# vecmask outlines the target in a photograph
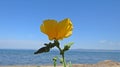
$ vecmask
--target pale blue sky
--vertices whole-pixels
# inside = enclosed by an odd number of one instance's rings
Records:
[[[64,44],[72,41],[75,44],[71,47],[74,49],[79,49],[77,48],[86,49],[112,49],[116,50],[119,49],[120,51],[120,0],[0,0],[0,49],[8,49],[6,48],[13,49],[37,49],[40,47],[41,47],[44,42],[49,42],[49,41],[46,35],[40,32],[40,31],[39,27],[43,20],[48,19],[54,19],[58,21],[62,20],[65,18],[70,18],[74,26],[74,28],[72,36],[61,41],[62,44]]]

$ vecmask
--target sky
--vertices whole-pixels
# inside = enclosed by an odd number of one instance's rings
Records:
[[[72,22],[74,27],[73,32],[73,34],[69,37],[62,40],[60,40],[61,46],[61,47],[65,46],[63,45],[70,42],[74,42],[74,45],[72,45],[71,49],[105,49],[116,50],[120,50],[120,0],[0,0],[0,49],[38,49],[43,46],[44,43],[48,43],[53,41],[49,41],[47,35],[43,34],[40,30],[40,26],[43,22],[43,20],[50,19],[54,19],[58,21],[58,22],[66,18],[70,18]]]

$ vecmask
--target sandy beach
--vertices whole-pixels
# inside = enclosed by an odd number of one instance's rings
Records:
[[[72,67],[120,67],[120,62],[117,62],[109,60],[104,60],[106,61],[102,61],[95,64],[73,64]],[[28,65],[24,66],[20,65],[22,66],[0,66],[1,67],[52,67],[54,66],[50,66],[49,64],[49,66],[45,65],[47,66],[26,66]],[[56,66],[59,67],[64,67],[62,66]]]

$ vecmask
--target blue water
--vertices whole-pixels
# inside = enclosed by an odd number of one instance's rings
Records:
[[[52,63],[52,58],[57,55],[58,57],[59,55],[59,51],[54,50],[49,52],[50,53],[46,53],[35,55],[34,54],[35,50],[18,50],[4,49],[0,49],[0,65],[43,65],[50,64],[50,66],[53,62]],[[104,60],[108,60],[119,61],[120,63],[120,51],[107,51],[103,50],[105,51],[97,50],[83,50],[75,49],[77,50],[72,50],[67,52],[65,55],[67,62],[71,61],[71,62],[75,64],[82,63],[82,64],[86,63],[90,64],[92,63],[96,63]]]

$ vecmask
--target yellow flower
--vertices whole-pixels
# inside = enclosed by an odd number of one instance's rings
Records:
[[[50,41],[51,40],[61,40],[61,39],[69,37],[72,33],[73,26],[72,23],[69,18],[67,18],[63,20],[59,22],[58,22],[55,20],[44,20],[40,27],[41,31],[42,32],[47,35],[48,35]]]

